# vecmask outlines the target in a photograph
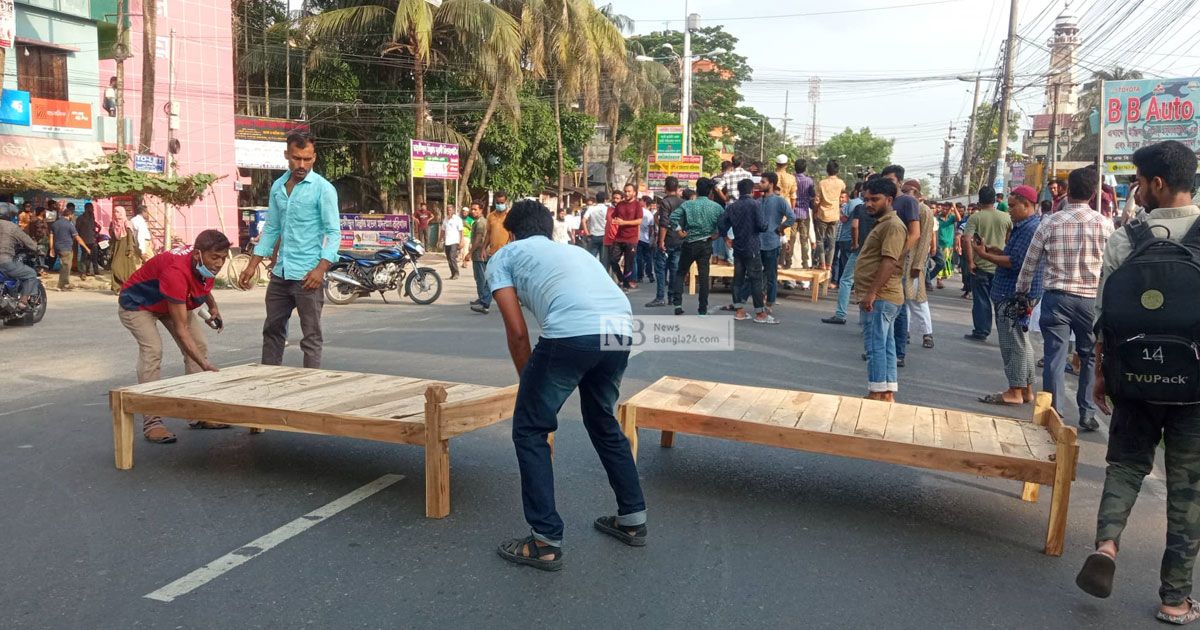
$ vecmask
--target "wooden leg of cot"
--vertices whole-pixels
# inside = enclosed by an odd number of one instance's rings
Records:
[[[427,518],[443,518],[449,515],[450,510],[449,465],[449,439],[443,439],[441,433],[441,405],[445,402],[447,395],[444,387],[440,385],[431,385],[426,392],[425,418],[426,424],[425,448],[426,514]]]
[[[675,432],[671,431],[662,431],[660,441],[660,446],[663,448],[672,448],[674,443]]]
[[[623,405],[618,409],[618,419],[622,429],[630,444],[631,453],[635,462],[638,454],[638,438],[636,422],[636,413],[634,409]]]
[[[689,273],[689,295],[695,295],[697,291],[696,290],[697,274],[693,273]]]
[[[1056,469],[1051,501],[1050,513],[1044,554],[1054,556],[1061,556],[1064,549],[1071,485],[1074,472],[1077,446],[1071,443],[1061,442],[1057,445],[1056,456]]]
[[[555,446],[555,438],[556,432],[552,432],[547,435],[547,442],[550,448],[552,457],[554,456]]]
[[[1026,482],[1023,485],[1021,497],[1022,501],[1037,503],[1039,496],[1039,485],[1034,483]]]
[[[820,283],[819,278],[815,278],[810,282],[811,290],[811,302],[815,303],[819,301]]]
[[[115,463],[116,469],[127,470],[133,468],[133,443],[134,439],[133,426],[133,414],[126,411],[120,392],[110,392],[110,405],[113,416],[113,428]]]

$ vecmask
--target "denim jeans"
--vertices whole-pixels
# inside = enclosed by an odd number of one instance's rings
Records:
[[[832,278],[836,285],[840,279],[850,253],[851,242],[848,240],[838,240],[835,246],[835,254],[834,261],[830,277]]]
[[[655,272],[653,260],[653,256],[654,246],[647,242],[643,242],[639,241],[636,252],[635,277],[637,282],[641,282],[647,278],[653,280]]]
[[[902,304],[899,308],[894,324],[895,351],[898,358],[904,358],[909,340],[909,322],[910,318],[907,306]]]
[[[1044,341],[1044,360],[1042,389],[1052,394],[1056,411],[1064,418],[1062,399],[1066,391],[1064,371],[1068,357],[1068,345],[1071,333],[1075,333],[1075,347],[1081,361],[1076,400],[1080,419],[1093,414],[1094,406],[1091,400],[1095,341],[1093,329],[1095,298],[1085,298],[1064,292],[1048,290],[1043,295],[1039,325]]]
[[[585,241],[585,245],[588,252],[595,256],[607,267],[607,258],[604,249],[604,236],[588,236]]]
[[[871,312],[863,312],[862,318],[864,339],[868,357],[868,392],[898,392],[897,355],[894,328],[898,314],[903,307],[877,298]]]
[[[482,306],[489,309],[492,301],[492,296],[487,283],[486,276],[487,261],[476,261],[472,260],[472,270],[476,286],[478,299]]]
[[[629,352],[601,349],[601,335],[586,335],[577,337],[539,340],[522,372],[513,417],[512,435],[520,471],[524,515],[535,537],[551,545],[561,545],[564,525],[555,507],[553,462],[547,436],[558,429],[558,414],[568,397],[578,388],[580,393],[583,424],[607,474],[610,485],[615,493],[621,524],[631,526],[645,524],[645,503],[630,445],[614,415],[621,381],[629,359]]]
[[[746,300],[751,298],[757,314],[764,312],[763,287],[763,274],[761,257],[758,253],[747,256],[735,255],[733,287],[734,307],[738,309],[744,309]]]
[[[977,270],[971,275],[972,307],[973,335],[979,338],[987,338],[992,332],[994,307],[990,297],[990,291],[994,274]]]
[[[774,305],[777,300],[778,278],[778,263],[781,252],[781,248],[778,247],[770,250],[762,250],[760,253],[763,269],[763,282],[767,305]]]
[[[667,288],[673,285],[674,279],[678,272],[680,253],[680,248],[670,248],[665,252],[658,249],[654,250],[656,287],[656,301],[667,301]]]
[[[0,262],[0,272],[13,280],[19,281],[18,288],[18,297],[31,296],[36,292],[38,283],[36,270],[14,260],[7,262]]]
[[[851,297],[854,286],[854,274],[859,253],[856,251],[850,253],[838,284],[838,298],[835,316],[845,320]]]
[[[696,284],[699,302],[699,313],[706,314],[708,305],[710,290],[710,267],[712,251],[712,245],[707,241],[685,242],[681,249],[677,273],[671,285],[672,303],[675,307],[682,307],[683,283],[685,277],[694,263],[696,267]]]

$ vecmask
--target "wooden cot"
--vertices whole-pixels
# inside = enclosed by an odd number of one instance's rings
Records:
[[[1039,485],[1052,486],[1052,497],[1044,553],[1055,556],[1062,555],[1071,484],[1075,476],[1078,453],[1076,430],[1064,425],[1051,406],[1050,394],[1039,393],[1032,422],[934,408],[885,403],[858,398],[699,381],[667,376],[632,397],[619,407],[619,419],[637,454],[637,428],[662,430],[661,447],[672,447],[676,432],[910,466],[1023,481],[1022,500],[1037,501]]]
[[[134,413],[211,421],[252,428],[347,437],[425,446],[426,517],[439,518],[449,515],[449,439],[499,422],[512,416],[518,386],[499,388],[407,377],[257,365],[244,365],[111,390],[110,394],[116,467],[125,471],[133,467]]]
[[[788,280],[796,282],[809,282],[811,301],[816,303],[822,295],[827,295],[830,272],[822,269],[779,269],[778,274],[779,281]],[[710,265],[710,281],[719,278],[733,279],[734,275],[734,267],[729,265]],[[696,294],[697,273],[693,270],[689,275],[689,294]]]

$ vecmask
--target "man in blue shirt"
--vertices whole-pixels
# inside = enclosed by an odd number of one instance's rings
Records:
[[[289,164],[289,172],[274,182],[270,194],[267,220],[253,255],[238,281],[243,289],[249,289],[256,269],[265,257],[271,257],[278,243],[278,252],[266,294],[266,318],[263,329],[262,364],[281,366],[287,332],[287,324],[294,309],[299,314],[303,338],[300,345],[304,355],[304,368],[320,368],[323,338],[320,323],[325,273],[336,260],[341,238],[337,192],[330,183],[312,170],[316,157],[315,142],[304,132],[292,132],[287,138],[286,156]]]
[[[760,235],[761,247],[761,258],[764,271],[764,288],[766,295],[766,306],[769,312],[777,300],[778,272],[784,230],[796,223],[796,215],[787,199],[780,194],[778,173],[763,173],[760,185],[763,195],[760,205],[760,210],[767,225],[768,230]]]
[[[583,249],[552,241],[553,218],[540,202],[528,200],[514,204],[503,224],[516,238],[492,257],[487,268],[487,281],[504,321],[509,351],[520,378],[514,413],[512,434],[520,471],[524,514],[532,535],[503,542],[496,551],[504,560],[549,571],[562,569],[564,524],[555,507],[553,463],[547,437],[558,429],[557,414],[572,392],[579,389],[583,423],[601,460],[617,499],[618,515],[597,518],[594,528],[632,546],[645,546],[647,533],[645,504],[630,443],[614,413],[632,342],[633,325],[630,302],[595,257]],[[522,304],[534,315],[542,332],[532,352]]]
[[[1013,223],[1012,231],[1002,252],[981,242],[971,243],[975,257],[994,263],[996,270],[990,289],[990,297],[994,305],[997,334],[1009,388],[1005,392],[979,397],[982,402],[1000,405],[1018,405],[1032,402],[1034,398],[1035,363],[1034,352],[1028,335],[1028,313],[1013,304],[1017,284],[1030,243],[1040,224],[1036,191],[1031,186],[1020,186],[1012,190],[1010,212]],[[1035,271],[1028,296],[1033,304],[1040,299],[1042,292],[1042,264]]]
[[[763,276],[760,235],[768,230],[768,225],[759,208],[759,202],[751,197],[756,184],[750,179],[741,179],[737,185],[739,199],[728,206],[718,221],[717,228],[718,233],[733,232],[734,277],[732,285],[735,299],[736,320],[743,321],[749,318],[745,310],[746,292],[752,298],[756,313],[755,322],[766,324],[779,323],[766,313],[763,295]]]

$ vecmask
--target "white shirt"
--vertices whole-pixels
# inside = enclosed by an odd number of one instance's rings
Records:
[[[560,221],[556,218],[554,221],[552,236],[552,240],[556,242],[565,244],[570,242],[569,231],[570,227],[568,221],[564,219]]]
[[[567,214],[566,217],[566,221],[570,230],[578,231],[581,226],[581,216],[576,214]]]
[[[443,221],[444,243],[446,246],[459,245],[462,241],[462,234],[464,227],[461,217],[456,214],[452,214]]]
[[[655,214],[647,208],[643,208],[643,219],[640,227],[639,236],[639,240],[644,243],[651,243],[654,239],[655,229]]]
[[[602,238],[605,234],[608,206],[605,204],[597,204],[589,207],[584,217],[587,227],[589,235]]]
[[[130,220],[130,224],[134,231],[134,235],[140,250],[143,255],[152,254],[149,249],[152,237],[147,220],[141,215],[136,215]]]

